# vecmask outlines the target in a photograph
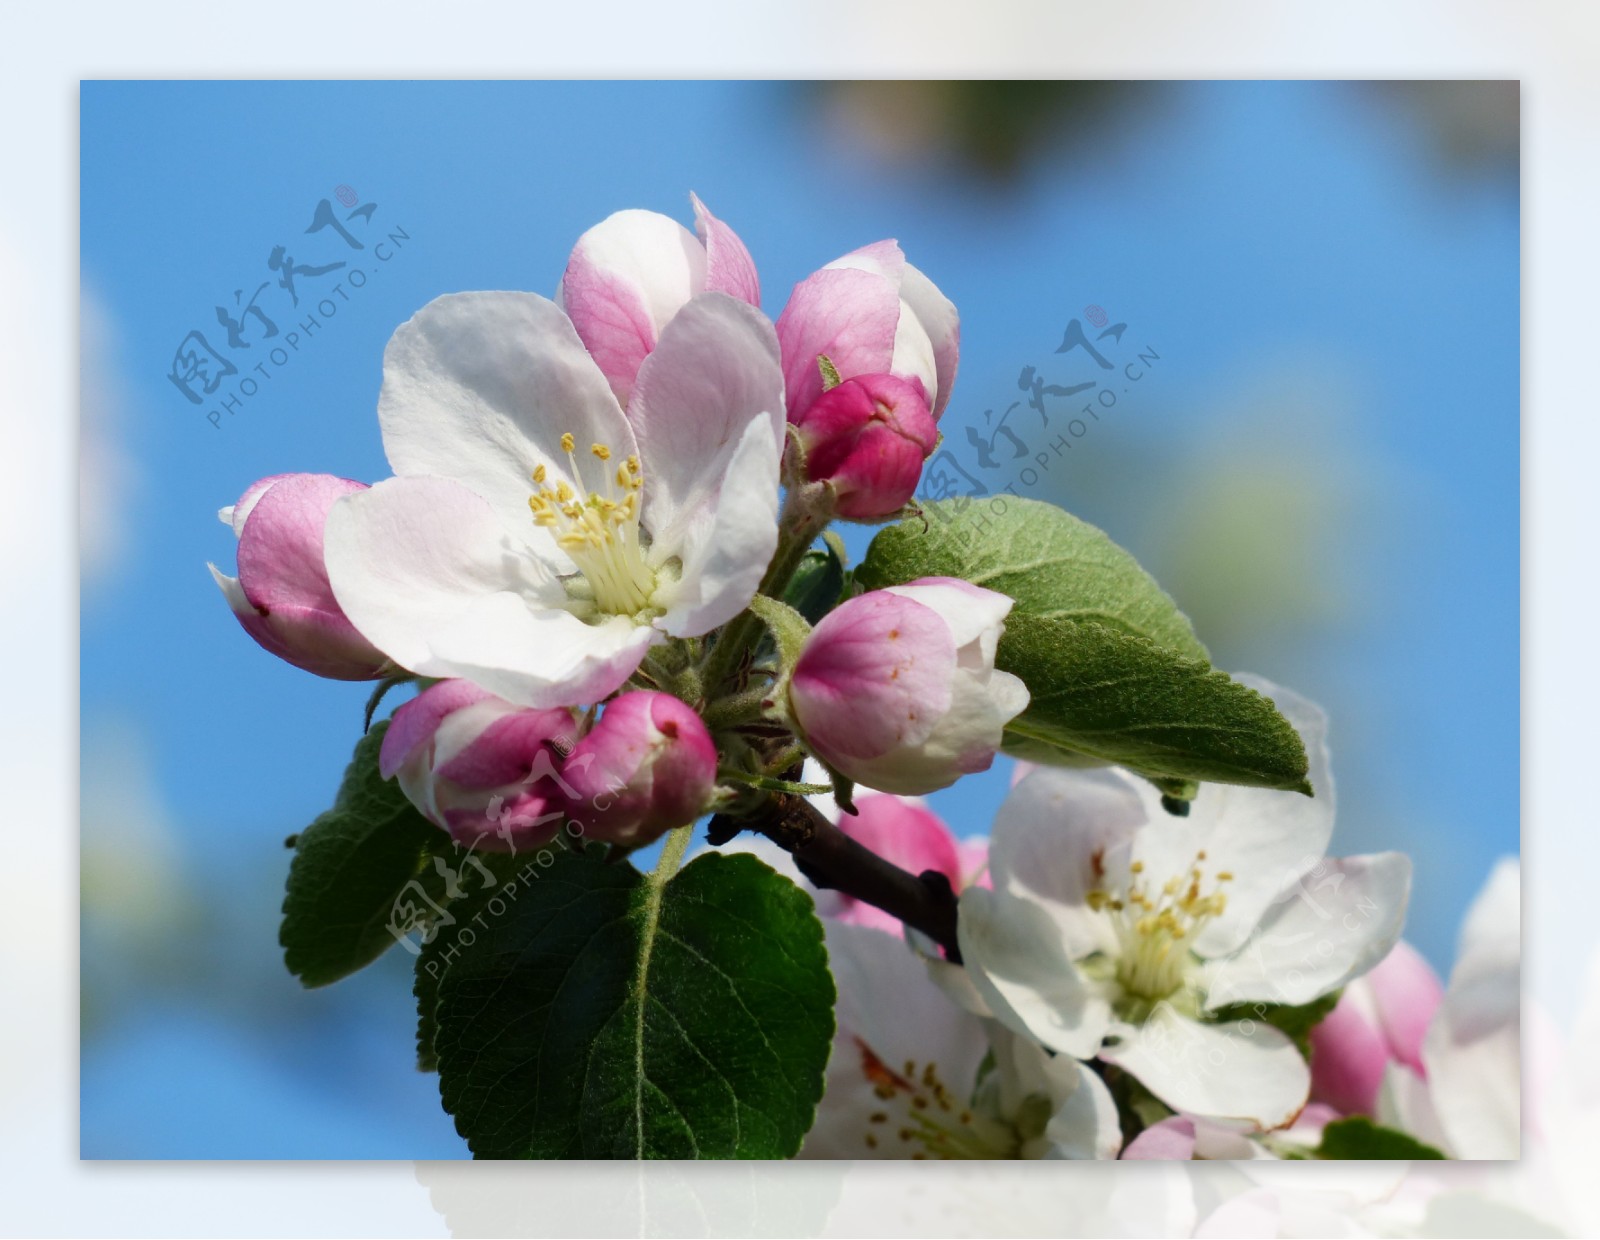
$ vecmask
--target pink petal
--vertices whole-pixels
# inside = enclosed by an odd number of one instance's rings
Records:
[[[623,275],[592,263],[581,245],[574,249],[561,284],[559,298],[578,334],[620,402],[628,403],[640,366],[656,345],[657,331],[649,310],[635,283]]]
[[[554,749],[558,754],[569,750],[577,743],[577,730],[571,713],[563,709],[538,710],[526,709],[493,720],[473,741],[437,769],[436,776],[467,789],[491,789],[522,780],[534,771],[539,753]]]
[[[236,538],[241,534],[244,523],[259,500],[268,490],[278,482],[298,475],[287,473],[268,476],[258,480],[250,485],[235,504],[218,512],[220,516],[233,530]]]
[[[890,371],[900,310],[900,298],[893,283],[879,274],[859,270],[823,268],[797,285],[777,323],[789,414],[792,420],[812,404],[823,390],[817,357],[826,355],[843,378]]]
[[[757,308],[760,304],[759,280],[752,257],[733,229],[713,216],[697,196],[691,193],[696,219],[696,231],[706,248],[707,258],[705,291],[725,292]]]
[[[1443,998],[1443,984],[1427,962],[1411,945],[1401,940],[1365,978],[1376,1004],[1379,1020],[1394,1058],[1422,1075],[1426,1075],[1421,1056],[1422,1041]]]
[[[285,608],[303,608],[343,615],[331,589],[323,559],[323,530],[329,510],[344,495],[368,489],[363,484],[329,475],[301,474],[280,478],[257,498],[241,527],[238,557],[240,584],[253,606],[269,612]]]
[[[827,615],[812,632],[794,670],[790,692],[800,725],[821,757],[872,759],[899,747],[920,745],[950,706],[956,650],[948,625],[932,609],[883,590],[854,598]]]
[[[1195,1126],[1192,1120],[1183,1116],[1173,1116],[1148,1127],[1126,1147],[1120,1157],[1124,1160],[1192,1160],[1195,1148]]]
[[[445,718],[456,711],[477,702],[492,699],[494,695],[466,680],[452,679],[438,682],[398,708],[393,715],[380,748],[379,772],[384,779],[392,778],[401,765],[421,746],[430,741]]]
[[[1313,1097],[1345,1114],[1372,1114],[1390,1057],[1387,1041],[1362,1010],[1355,996],[1347,993],[1330,1013],[1311,1031],[1311,1065]]]

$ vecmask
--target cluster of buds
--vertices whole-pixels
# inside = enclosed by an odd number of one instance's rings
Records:
[[[938,443],[937,421],[948,401],[959,354],[959,323],[954,307],[924,275],[908,263],[895,243],[887,240],[846,255],[799,283],[776,323],[785,370],[787,412],[803,459],[790,464],[802,481],[827,484],[834,490],[836,514],[849,520],[876,521],[896,513],[912,499],[925,462]]]
[[[586,838],[633,847],[648,844],[664,832],[694,820],[705,808],[715,786],[716,751],[700,718],[675,697],[643,690],[615,698],[587,731],[583,716],[574,710],[518,708],[461,679],[436,683],[396,710],[380,751],[380,774],[395,779],[424,816],[460,842],[491,851],[518,851],[547,844],[565,827]]]
[[[222,517],[239,535],[238,578],[211,570],[241,624],[263,648],[316,675],[355,680],[418,673],[428,688],[396,712],[382,748],[382,773],[397,780],[422,813],[458,839],[492,848],[538,847],[569,822],[592,838],[637,847],[705,812],[718,782],[718,751],[705,724],[688,701],[623,681],[619,697],[576,675],[568,693],[521,696],[507,679],[433,667],[374,620],[368,592],[331,586],[324,541],[336,505],[344,516],[383,489],[325,475],[278,475],[257,482]],[[641,522],[658,456],[680,451],[690,464],[719,448],[679,423],[654,429],[649,409],[670,406],[673,384],[740,382],[704,373],[669,378],[661,354],[688,346],[717,326],[716,305],[760,305],[755,266],[739,237],[695,199],[695,231],[652,211],[620,211],[584,233],[573,250],[555,297],[566,322],[636,428],[637,452],[561,430],[553,464],[537,463],[527,501],[533,523],[580,572],[593,627],[599,613],[648,620],[663,594],[685,597],[692,584],[647,556]],[[827,494],[826,513],[849,520],[882,521],[910,503],[950,396],[960,349],[956,309],[890,240],[849,253],[799,282],[769,333],[783,392],[749,391],[748,398],[787,418],[788,482]],[[1020,681],[994,668],[995,647],[1011,600],[961,581],[931,579],[849,600],[823,619],[789,669],[781,712],[805,746],[841,776],[888,793],[930,792],[991,764],[1005,724],[1028,700]],[[403,572],[377,591],[384,612],[415,593]],[[385,526],[377,541],[393,541],[407,531]],[[717,357],[718,339],[706,337],[704,356]],[[700,556],[695,568],[718,570],[719,561]]]

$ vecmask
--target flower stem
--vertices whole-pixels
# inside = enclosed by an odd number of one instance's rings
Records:
[[[831,792],[831,785],[801,782],[766,776],[753,775],[737,771],[724,771],[719,774],[719,778],[744,784],[751,787],[776,792],[791,793],[802,796],[820,795]]]
[[[692,836],[693,824],[674,829],[668,833],[663,849],[652,872],[651,881],[654,886],[662,886],[675,875],[680,866]]]
[[[707,838],[714,846],[728,842],[743,829],[759,832],[789,852],[807,878],[818,887],[837,890],[882,910],[932,939],[944,950],[947,960],[961,962],[957,934],[957,897],[946,876],[930,869],[917,876],[882,858],[846,834],[799,794],[780,792],[740,819],[722,813],[712,817]]]

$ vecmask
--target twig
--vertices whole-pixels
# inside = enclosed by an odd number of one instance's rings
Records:
[[[837,890],[890,914],[935,941],[951,961],[959,963],[956,896],[946,875],[928,869],[918,876],[889,862],[850,837],[801,796],[779,792],[742,818],[716,814],[708,826],[708,841],[714,845],[725,844],[744,829],[758,832],[791,854],[804,875],[819,888]]]

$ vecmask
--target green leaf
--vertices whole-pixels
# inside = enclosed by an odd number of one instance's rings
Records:
[[[1441,1151],[1403,1132],[1382,1126],[1363,1116],[1356,1116],[1330,1122],[1324,1129],[1315,1157],[1334,1160],[1438,1160],[1446,1157]]]
[[[442,1099],[475,1156],[487,1158],[787,1158],[796,1152],[814,1117],[833,1036],[834,987],[814,905],[797,887],[749,854],[703,854],[670,879],[601,860],[597,851],[556,855],[547,867],[524,873],[494,901],[475,894],[456,905],[457,926],[442,930],[424,950],[420,967],[437,977],[436,1046]]]
[[[1053,749],[1119,764],[1156,781],[1169,796],[1183,792],[1184,782],[1205,780],[1311,792],[1303,741],[1269,699],[1198,660],[1190,660],[1145,638],[1097,623],[1014,614],[999,644],[996,666],[1019,676],[1030,687],[1030,706],[1008,725],[1005,751],[1038,759]]]
[[[759,594],[752,598],[749,607],[765,625],[774,642],[783,667],[787,669],[794,667],[812,627],[798,611],[782,601]]]
[[[1303,1057],[1310,1058],[1310,1036],[1313,1029],[1331,1012],[1338,1002],[1343,990],[1336,990],[1302,1005],[1269,1004],[1260,1002],[1243,1002],[1224,1006],[1215,1011],[1213,1018],[1222,1023],[1245,1020],[1261,1021],[1285,1033],[1296,1045]]]
[[[424,967],[425,956],[419,954],[414,972],[413,994],[417,1001],[418,1019],[416,1034],[417,1070],[424,1072],[437,1072],[438,1058],[436,1049],[437,1025],[438,978]]]
[[[880,530],[854,576],[870,589],[906,583],[923,576],[952,576],[1006,594],[1016,601],[1016,612],[1034,618],[1091,622],[1147,638],[1192,660],[1208,661],[1208,654],[1177,605],[1125,550],[1116,545],[1104,532],[1053,505],[1039,501],[1005,496],[990,504],[944,501],[922,505],[923,515]]]
[[[814,549],[807,552],[797,568],[784,594],[784,601],[814,626],[839,602],[845,580],[845,571],[843,563],[830,544],[826,549]]]
[[[447,835],[418,814],[395,782],[380,778],[377,757],[388,723],[380,722],[359,741],[332,808],[298,835],[288,877],[279,938],[289,971],[310,988],[331,983],[367,965],[406,935],[413,912],[430,914],[444,901],[448,884],[433,862],[454,847]]]
[[[1003,749],[1014,757],[1056,765],[1118,763],[1150,779],[1175,803],[1191,800],[1201,779],[1310,792],[1303,743],[1270,700],[1211,668],[1206,652],[1183,613],[1126,551],[1116,546],[1102,531],[1047,503],[999,496],[990,504],[929,503],[920,517],[880,531],[853,576],[868,588],[881,588],[928,576],[953,576],[1008,594],[1015,600],[995,665],[1022,678],[1032,694],[1030,705],[1007,729]]]

